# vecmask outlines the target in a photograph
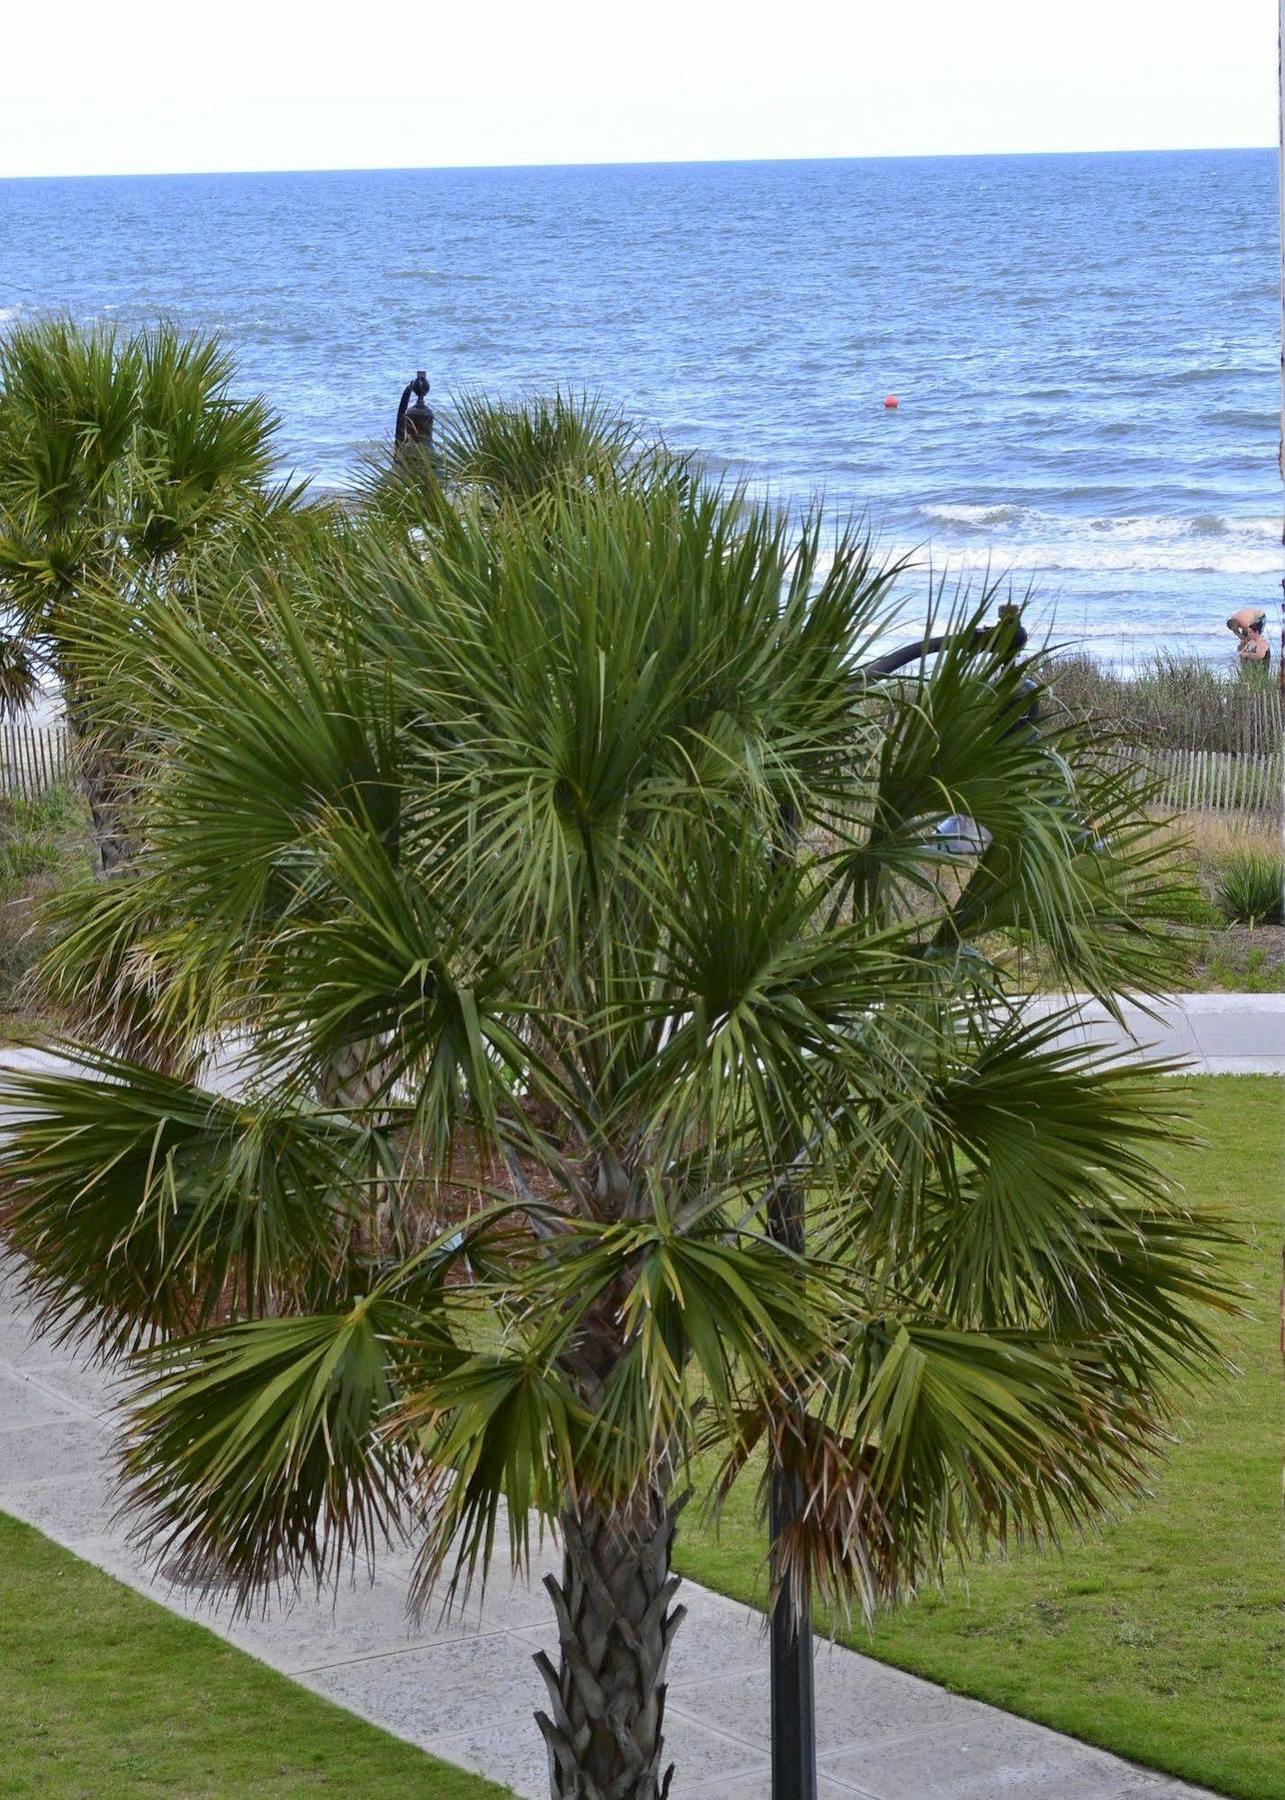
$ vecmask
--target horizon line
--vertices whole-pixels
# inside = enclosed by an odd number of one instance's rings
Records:
[[[1170,145],[1126,148],[941,152],[895,152],[814,156],[657,158],[653,159],[602,159],[523,163],[374,164],[138,170],[114,170],[0,175],[0,182],[174,179],[239,176],[505,172],[598,168],[602,169],[805,165],[824,163],[907,162],[1057,158],[1080,156],[1112,157],[1242,153],[1261,150],[1277,152],[1277,143]]]

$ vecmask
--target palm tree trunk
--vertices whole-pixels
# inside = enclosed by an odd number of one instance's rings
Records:
[[[319,1074],[316,1085],[318,1097],[324,1106],[344,1110],[367,1125],[375,1127],[388,1121],[387,1109],[378,1105],[379,1098],[387,1099],[388,1062],[381,1059],[372,1041],[359,1041],[337,1050]],[[374,1265],[380,1260],[390,1207],[390,1196],[386,1182],[374,1177],[371,1183],[364,1211],[354,1220],[350,1247],[363,1260]]]
[[[126,776],[123,756],[114,752],[105,732],[95,729],[84,705],[78,701],[73,685],[64,678],[67,723],[74,742],[83,790],[89,807],[99,875],[112,878],[127,869],[137,858],[138,845],[127,826],[125,800]]]
[[[104,878],[116,876],[126,870],[137,858],[138,845],[123,825],[120,808],[115,797],[116,779],[114,773],[94,749],[82,745],[80,760],[84,788],[89,807],[98,863],[98,871]]]
[[[674,1767],[662,1770],[665,1676],[671,1645],[687,1609],[670,1605],[680,1580],[670,1569],[676,1519],[683,1503],[654,1488],[614,1511],[589,1506],[562,1516],[564,1564],[562,1582],[546,1576],[559,1627],[560,1662],[557,1670],[542,1651],[535,1659],[549,1691],[552,1715],[535,1715],[549,1749],[550,1789],[553,1800],[663,1800],[669,1792]]]

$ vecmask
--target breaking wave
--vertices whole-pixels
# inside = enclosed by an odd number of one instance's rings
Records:
[[[1216,514],[1083,517],[1067,515],[1011,503],[996,505],[938,504],[919,507],[933,545],[972,567],[991,559],[1046,571],[1143,570],[1198,574],[1278,575],[1285,571],[1280,519]]]

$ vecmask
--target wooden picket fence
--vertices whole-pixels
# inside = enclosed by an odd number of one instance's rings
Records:
[[[1279,748],[1271,754],[1247,755],[1217,751],[1151,748],[1129,751],[1129,759],[1144,777],[1160,783],[1159,804],[1169,811],[1232,811],[1273,819],[1281,815],[1285,782],[1285,753]]]
[[[0,721],[0,792],[35,799],[52,787],[72,781],[75,776],[74,744],[64,724],[39,725],[23,720],[9,719]]]
[[[1147,778],[1161,783],[1158,803],[1170,811],[1233,811],[1268,817],[1280,816],[1285,792],[1285,750],[1261,755],[1199,750],[1140,748],[1127,751],[1127,761]],[[75,778],[74,744],[64,724],[36,725],[25,720],[0,720],[0,793],[14,793],[33,799],[50,788]]]

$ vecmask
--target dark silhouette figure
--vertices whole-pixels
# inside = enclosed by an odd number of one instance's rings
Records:
[[[398,454],[403,454],[412,447],[431,451],[434,420],[433,410],[425,403],[430,386],[425,370],[418,370],[413,382],[404,389],[398,409],[395,431],[395,446]],[[410,404],[411,396],[415,395],[414,404]]]

